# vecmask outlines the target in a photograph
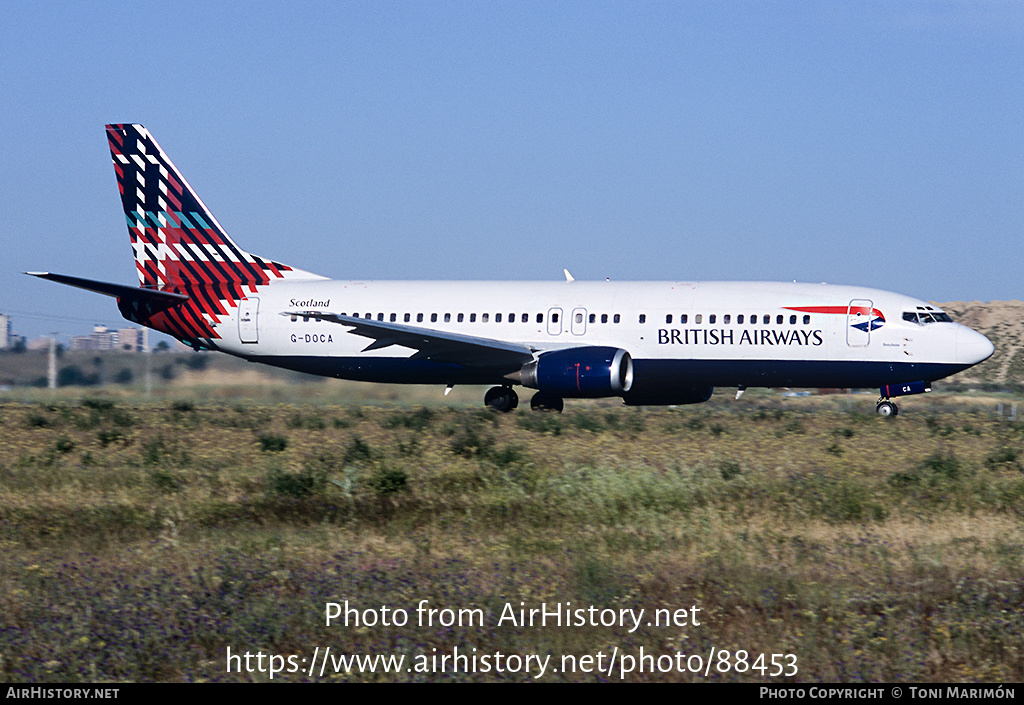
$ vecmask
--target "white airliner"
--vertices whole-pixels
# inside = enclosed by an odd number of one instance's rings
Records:
[[[139,288],[43,272],[29,274],[113,296],[126,319],[171,335],[197,349],[216,350],[253,361],[314,374],[361,381],[444,385],[469,384],[493,385],[484,398],[486,406],[509,412],[519,404],[515,384],[534,389],[532,408],[562,410],[564,398],[620,397],[629,405],[666,405],[706,402],[715,387],[786,387],[881,388],[877,411],[885,416],[899,413],[892,397],[929,391],[931,382],[978,364],[993,354],[992,342],[923,300],[869,288],[816,284],[747,282],[581,282],[566,274],[564,282],[335,281],[253,255],[238,248],[143,126],[115,123],[106,128],[140,280]]]

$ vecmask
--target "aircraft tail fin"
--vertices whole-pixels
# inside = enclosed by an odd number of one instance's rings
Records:
[[[250,254],[237,246],[156,142],[145,127],[135,124],[108,124],[106,131],[138,271],[140,287],[185,293],[193,287],[224,290],[231,305],[245,296],[245,290],[256,292],[255,287],[279,279],[318,279],[322,277]]]

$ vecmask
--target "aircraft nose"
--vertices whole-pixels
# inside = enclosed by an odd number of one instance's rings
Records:
[[[958,362],[972,365],[977,364],[989,358],[994,353],[994,344],[983,335],[962,325],[957,333],[956,348]]]

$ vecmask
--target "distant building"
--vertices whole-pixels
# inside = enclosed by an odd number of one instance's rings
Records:
[[[112,331],[105,326],[101,325],[94,326],[92,334],[85,336],[76,336],[72,337],[70,346],[71,350],[86,350],[109,351],[114,350],[118,345],[118,332]]]
[[[117,331],[117,348],[124,351],[137,352],[142,351],[143,347],[143,330],[136,328],[130,328],[126,329],[121,329]]]
[[[13,346],[12,335],[12,326],[11,319],[8,315],[0,314],[0,350],[5,350]]]
[[[72,351],[93,350],[93,342],[90,336],[72,336],[69,345],[69,349]]]

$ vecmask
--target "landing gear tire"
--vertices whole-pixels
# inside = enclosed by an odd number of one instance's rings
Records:
[[[518,396],[514,390],[510,387],[499,386],[491,388],[485,395],[484,403],[489,408],[505,413],[509,412],[517,408],[519,401]]]
[[[564,404],[563,399],[559,396],[541,392],[537,392],[531,399],[531,409],[535,411],[549,411],[559,413],[563,412]]]
[[[894,403],[888,400],[878,401],[875,412],[884,417],[894,417],[898,415],[899,411],[898,406]]]

